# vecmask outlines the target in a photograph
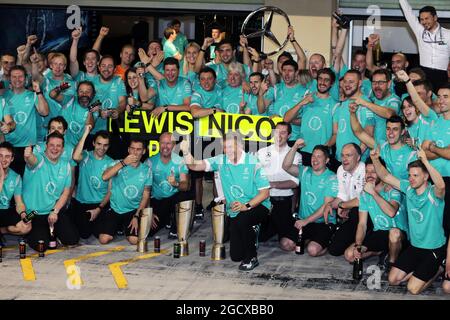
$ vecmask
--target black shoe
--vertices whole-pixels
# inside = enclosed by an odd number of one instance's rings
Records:
[[[213,199],[208,206],[207,205],[206,210],[211,211],[213,207],[217,206],[216,205],[216,203]]]
[[[205,211],[202,205],[196,205],[195,209],[195,213],[194,220],[203,220],[204,218],[204,211]]]
[[[168,239],[178,239],[177,233],[175,232],[170,231],[168,235]]]
[[[241,263],[239,267],[239,270],[245,271],[249,271],[252,270],[259,265],[258,259],[255,257],[251,259],[250,262],[246,263],[242,262]]]

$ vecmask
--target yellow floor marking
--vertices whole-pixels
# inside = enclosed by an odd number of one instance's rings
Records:
[[[124,250],[126,246],[118,246],[104,251],[96,252],[81,256],[73,259],[65,260],[64,265],[66,269],[66,272],[69,278],[68,281],[70,281],[73,286],[78,286],[84,284],[79,273],[79,269],[75,265],[77,262],[101,256],[115,252]]]
[[[135,257],[135,258],[130,259],[117,262],[109,265],[109,268],[115,281],[118,288],[120,289],[124,289],[128,287],[128,283],[121,269],[122,266],[139,261],[139,260],[150,259],[166,253],[169,251],[167,250],[161,250],[161,252],[159,253],[151,253]]]
[[[20,261],[21,266],[23,275],[25,281],[34,281],[36,280],[36,276],[34,270],[32,262],[32,259],[36,258],[40,255],[37,253],[35,254],[29,255],[27,258],[23,259],[19,259]],[[60,248],[62,249],[48,250],[44,254],[48,255],[60,252],[61,252],[67,249],[64,248]]]

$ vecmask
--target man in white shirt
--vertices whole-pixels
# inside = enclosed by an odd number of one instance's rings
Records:
[[[287,143],[292,131],[291,125],[285,122],[281,122],[276,125],[274,132],[274,144],[257,151],[257,158],[266,172],[270,185],[270,199],[272,206],[272,210],[266,221],[261,225],[261,234],[260,239],[264,241],[270,238],[276,233],[281,244],[281,239],[287,235],[287,233],[295,222],[292,213],[292,205],[293,189],[298,187],[299,183],[298,179],[287,173],[282,167],[283,161],[290,148]],[[293,164],[297,166],[301,164],[301,154],[296,152]]]
[[[435,8],[431,6],[426,6],[419,10],[419,21],[415,16],[412,9],[407,0],[398,0],[403,11],[405,17],[417,40],[420,59],[420,65],[433,85],[433,89],[436,90],[444,83],[448,82],[447,69],[449,63],[450,51],[450,30],[442,27],[437,21],[438,19]]]
[[[345,221],[340,224],[338,219],[338,228],[333,238],[329,247],[329,252],[331,255],[338,256],[342,255],[347,247],[353,242],[356,232],[358,222],[359,198],[363,190],[365,181],[365,165],[361,160],[361,149],[356,143],[349,143],[344,146],[341,154],[342,160],[342,164],[338,169],[337,173],[338,185],[338,194],[335,200],[331,203],[331,207],[337,210],[338,217]],[[368,230],[373,225],[368,221]]]

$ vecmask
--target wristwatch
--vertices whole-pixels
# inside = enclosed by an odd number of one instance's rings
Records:
[[[341,207],[343,206],[341,206],[344,201],[340,201],[338,204],[338,208],[343,209],[345,209]]]
[[[252,208],[251,204],[250,204],[248,201],[245,205],[247,209],[251,210]]]

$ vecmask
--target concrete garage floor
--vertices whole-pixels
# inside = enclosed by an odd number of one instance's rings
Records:
[[[411,299],[424,300],[449,300],[450,296],[443,295],[440,286],[442,282],[436,282],[420,296],[407,295],[406,287],[389,287],[385,277],[381,278],[379,289],[368,289],[367,280],[370,274],[366,274],[360,283],[354,283],[351,278],[352,266],[341,257],[336,258],[329,255],[314,258],[283,252],[279,249],[275,238],[261,244],[258,250],[260,265],[251,272],[238,271],[238,264],[229,259],[229,243],[226,244],[227,259],[222,261],[210,261],[212,238],[210,216],[208,212],[204,221],[194,223],[193,234],[189,240],[191,255],[177,259],[172,258],[173,240],[167,240],[167,230],[160,230],[162,255],[153,254],[153,239],[149,239],[149,252],[141,255],[121,237],[108,245],[102,246],[92,237],[75,248],[62,250],[42,258],[33,257],[21,266],[17,245],[17,237],[7,236],[7,246],[12,248],[3,250],[3,261],[0,265],[0,299],[38,299],[67,300],[78,299],[85,300],[108,299],[130,300],[149,299],[190,300],[284,300],[301,299],[326,300],[330,299],[397,300]],[[198,257],[198,244],[201,239],[206,240],[207,246],[206,257]],[[211,183],[205,183],[204,203],[211,199]],[[378,258],[372,258],[364,262],[364,267],[377,264]],[[79,267],[82,284],[78,286],[76,270],[75,266]],[[28,257],[36,252],[27,248]],[[26,281],[23,276],[32,277]],[[121,265],[116,262],[125,261]],[[36,279],[32,279],[33,271]]]

